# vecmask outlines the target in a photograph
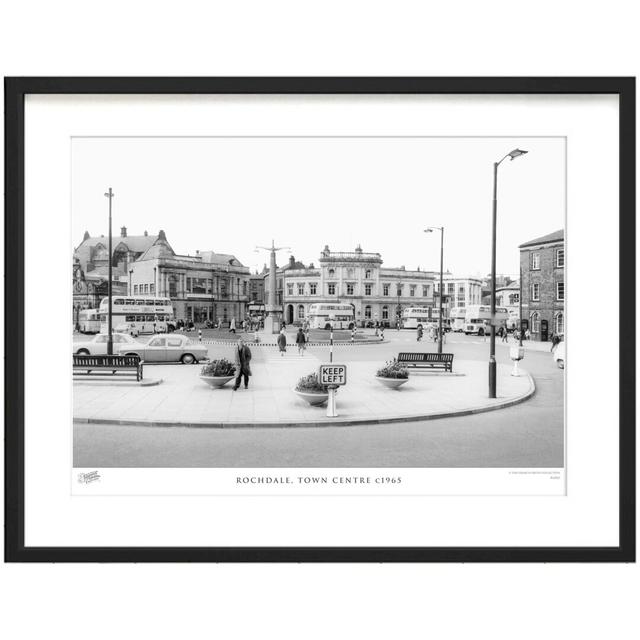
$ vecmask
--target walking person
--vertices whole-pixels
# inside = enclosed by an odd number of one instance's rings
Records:
[[[236,369],[235,376],[235,383],[233,389],[234,391],[238,389],[241,382],[241,378],[244,378],[244,386],[246,390],[248,387],[249,378],[252,374],[250,366],[251,352],[248,346],[246,346],[242,337],[240,337],[237,343],[237,347],[235,350],[235,365]]]
[[[298,351],[299,355],[303,356],[306,348],[306,338],[302,327],[300,327],[296,336],[296,343],[298,347]]]
[[[286,336],[286,332],[284,328],[282,328],[277,338],[277,342],[281,356],[283,356],[286,351],[287,341]]]
[[[236,333],[236,324],[235,317],[232,317],[230,323],[229,332]]]
[[[419,343],[422,339],[423,335],[423,330],[422,326],[419,326],[417,329],[417,340]]]

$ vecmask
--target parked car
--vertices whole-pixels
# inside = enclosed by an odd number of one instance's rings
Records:
[[[553,350],[553,358],[559,368],[564,369],[565,362],[566,350],[565,342],[561,340]]]
[[[73,343],[73,353],[80,355],[107,355],[107,350],[108,334],[97,334],[91,339]],[[113,333],[113,354],[119,353],[119,347],[133,347],[140,344],[127,334],[119,333]]]
[[[122,344],[118,350],[120,355],[139,355],[145,363],[158,362],[181,362],[185,364],[191,364],[208,359],[208,352],[205,346],[192,341],[185,335],[172,333],[154,335],[148,339],[146,343],[138,343],[134,345]]]

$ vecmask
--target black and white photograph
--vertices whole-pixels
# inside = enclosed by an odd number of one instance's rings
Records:
[[[73,138],[72,143],[73,375],[74,467],[130,467],[515,468],[562,469],[564,465],[564,381],[566,362],[565,138],[559,137],[342,137]]]

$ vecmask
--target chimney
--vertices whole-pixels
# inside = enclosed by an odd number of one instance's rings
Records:
[[[295,265],[295,259],[293,255],[291,255],[289,259],[289,265],[292,269]]]
[[[160,230],[158,234],[158,240],[166,242],[166,236],[164,231],[162,230]]]
[[[90,239],[90,235],[88,231],[85,231],[83,238],[83,241]]]
[[[144,236],[146,237],[148,236],[148,232],[146,229],[144,232]]]
[[[121,237],[125,238],[126,236],[127,238],[127,230],[126,226],[122,226],[121,229]]]

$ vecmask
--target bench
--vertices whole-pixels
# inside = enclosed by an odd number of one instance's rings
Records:
[[[410,352],[406,353],[398,353],[397,362],[409,367],[429,369],[443,369],[446,371],[452,372],[454,354],[450,353],[425,353]]]
[[[106,375],[110,377],[117,376],[135,376],[137,381],[143,380],[143,362],[138,355],[85,355],[73,354],[73,376]]]

